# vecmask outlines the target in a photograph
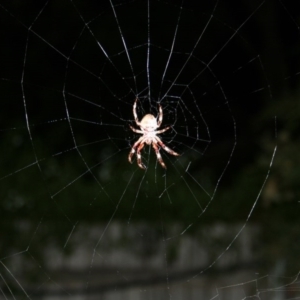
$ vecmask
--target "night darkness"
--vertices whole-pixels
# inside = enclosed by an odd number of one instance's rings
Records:
[[[300,267],[298,256],[300,231],[298,230],[300,161],[299,157],[300,33],[300,4],[290,0],[196,1],[121,0],[117,1],[4,1],[0,0],[0,162],[0,290],[4,299],[75,299],[129,299],[241,299],[248,296],[274,300],[270,294],[260,292],[268,289],[280,299],[297,298],[300,292],[295,288]],[[139,129],[134,119],[133,105],[136,98],[139,121],[147,114],[158,115],[160,104],[163,110],[163,121],[160,129],[170,127],[160,137],[167,147],[179,153],[179,158],[158,147],[167,169],[159,164],[153,147],[146,145],[140,154],[147,170],[140,170],[135,154],[131,165],[128,161],[128,153],[141,134],[131,131],[130,126]],[[267,281],[274,276],[274,285]],[[283,285],[282,293],[276,289]]]

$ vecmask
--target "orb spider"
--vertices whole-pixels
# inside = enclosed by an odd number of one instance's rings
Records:
[[[144,148],[145,144],[152,145],[157,157],[157,159],[161,166],[166,169],[166,166],[161,156],[160,151],[160,147],[164,150],[170,154],[176,156],[181,155],[167,147],[157,135],[169,130],[171,126],[158,130],[157,129],[161,126],[163,118],[163,112],[162,108],[160,104],[158,104],[159,109],[159,113],[157,117],[151,114],[146,114],[139,122],[136,109],[138,98],[136,98],[133,107],[133,113],[136,125],[141,129],[137,129],[131,126],[130,127],[132,131],[143,135],[134,143],[134,144],[129,153],[128,159],[131,164],[132,162],[132,157],[136,152],[138,166],[142,169],[146,169],[145,165],[142,163],[141,156],[141,150]]]

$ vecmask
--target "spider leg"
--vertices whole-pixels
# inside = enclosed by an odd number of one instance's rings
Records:
[[[159,108],[159,113],[157,125],[159,128],[162,123],[163,117],[163,113],[162,108],[160,104],[158,104]]]
[[[128,160],[131,164],[132,162],[132,157],[136,151],[135,150],[143,140],[143,137],[141,137],[136,141],[138,142],[135,142],[129,153],[128,158]]]
[[[156,136],[155,139],[160,146],[161,147],[167,152],[172,155],[176,156],[180,156],[180,154],[179,154],[168,147],[162,142],[160,138]]]
[[[145,165],[143,164],[141,159],[141,155],[140,153],[144,146],[145,145],[143,141],[142,144],[141,142],[137,149],[137,162],[138,166],[142,169],[146,169]]]
[[[153,141],[152,146],[155,151],[157,158],[158,162],[160,163],[162,167],[166,169],[166,166],[163,160],[159,151],[159,147],[157,145],[155,141],[154,143]]]
[[[136,129],[133,127],[129,125],[129,126],[131,129],[133,131],[137,133],[143,134],[143,131]]]
[[[169,126],[165,128],[154,132],[157,134],[159,134],[164,132],[170,129],[172,127],[170,126]]]
[[[138,98],[136,98],[133,106],[133,113],[135,121],[138,126],[140,126],[140,122],[139,122],[136,109],[137,103]]]

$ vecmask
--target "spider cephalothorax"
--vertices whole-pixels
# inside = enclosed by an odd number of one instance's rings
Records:
[[[159,151],[160,147],[170,154],[176,156],[181,155],[166,146],[157,135],[166,131],[171,128],[170,126],[160,130],[156,130],[161,126],[163,117],[163,113],[161,105],[159,105],[159,114],[157,118],[150,114],[146,114],[139,122],[136,109],[137,101],[137,97],[133,106],[133,113],[136,125],[140,127],[140,129],[136,129],[130,125],[131,130],[142,135],[134,144],[129,154],[128,159],[131,164],[132,162],[132,158],[136,151],[137,159],[137,163],[140,168],[144,169],[146,168],[141,160],[141,151],[146,143],[147,145],[151,145],[155,151],[158,161],[164,169],[166,166],[162,159],[161,155]]]

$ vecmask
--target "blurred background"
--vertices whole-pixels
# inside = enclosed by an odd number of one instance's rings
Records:
[[[300,4],[294,1],[184,1],[6,1],[0,0],[0,153],[1,160],[0,177],[0,299],[191,299],[243,299],[250,297],[279,300],[299,297],[300,244],[299,211],[300,142],[299,138]],[[139,135],[131,131],[129,125],[138,128],[134,121],[132,107],[136,98],[139,119],[147,113],[158,115],[158,102],[162,106],[164,115],[162,128],[172,126],[161,138],[169,147],[182,155],[178,158],[160,150],[168,170],[162,169],[150,147],[145,147],[142,156],[147,171],[139,169],[135,160],[129,165],[128,154]]]

